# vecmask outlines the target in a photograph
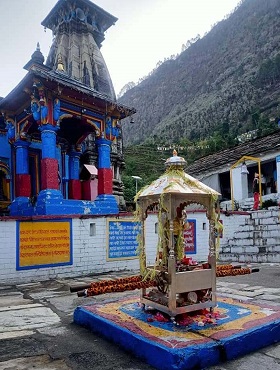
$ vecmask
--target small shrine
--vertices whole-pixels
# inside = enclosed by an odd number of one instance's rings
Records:
[[[184,172],[185,160],[174,151],[173,156],[165,162],[166,170],[164,174],[136,195],[138,216],[142,224],[142,232],[139,244],[140,272],[144,279],[153,279],[156,283],[154,288],[148,292],[145,287],[141,289],[141,303],[168,314],[173,319],[179,314],[207,308],[211,309],[216,306],[216,242],[215,229],[217,229],[219,216],[216,212],[218,193],[214,190]],[[186,256],[187,252],[185,246],[188,227],[188,207],[192,204],[200,204],[205,208],[209,222],[209,255],[207,261],[199,263]],[[158,241],[154,266],[146,266],[146,258],[145,251],[146,237],[144,226],[149,211],[156,208],[158,212]]]
[[[134,114],[136,110],[117,103],[111,78],[100,50],[104,37],[105,31],[117,21],[115,17],[88,0],[59,0],[41,24],[53,32],[53,42],[45,64],[39,43],[26,66],[27,74],[11,92],[0,101],[0,213],[15,216],[50,215],[97,215],[118,214],[120,210],[125,209],[121,171],[124,166],[122,147],[122,137],[121,120]]]

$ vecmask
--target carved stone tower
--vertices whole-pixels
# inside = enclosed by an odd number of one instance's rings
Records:
[[[101,8],[87,0],[59,0],[58,2],[42,23],[43,26],[52,30],[54,38],[46,63],[52,70],[57,70],[65,73],[68,77],[86,85],[103,94],[115,100],[115,94],[111,79],[106,65],[100,50],[101,44],[104,39],[104,32],[118,20]]]

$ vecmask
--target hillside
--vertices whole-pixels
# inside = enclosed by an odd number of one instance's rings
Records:
[[[258,130],[259,135],[267,129],[272,122],[274,126],[280,116],[279,106],[280,86],[280,0],[243,0],[233,14],[213,27],[211,31],[202,38],[192,43],[187,43],[187,49],[178,56],[159,65],[148,77],[125,93],[119,100],[119,102],[136,108],[135,123],[125,122],[123,126],[123,135],[126,147],[132,144],[139,144],[148,139],[156,144],[167,143],[176,143],[180,139],[185,138],[196,141],[211,137],[218,131],[222,137],[227,136],[227,140],[233,140],[240,134],[253,130]]]

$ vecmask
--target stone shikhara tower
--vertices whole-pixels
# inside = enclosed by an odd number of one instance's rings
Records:
[[[59,66],[64,69],[69,77],[115,100],[115,94],[110,75],[100,50],[101,44],[104,40],[104,32],[118,20],[116,18],[99,7],[87,0],[71,1],[59,1],[42,23],[43,26],[52,30],[54,38],[46,63],[47,66],[54,70]]]

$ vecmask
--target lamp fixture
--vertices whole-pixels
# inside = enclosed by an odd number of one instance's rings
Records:
[[[245,160],[242,164],[241,169],[241,174],[245,174],[243,175],[247,174],[245,175],[249,174],[249,172],[247,168],[247,166],[245,162]]]
[[[143,179],[139,176],[132,176],[134,175],[130,176],[135,179],[135,182],[136,194],[138,193],[138,181],[142,180]]]

